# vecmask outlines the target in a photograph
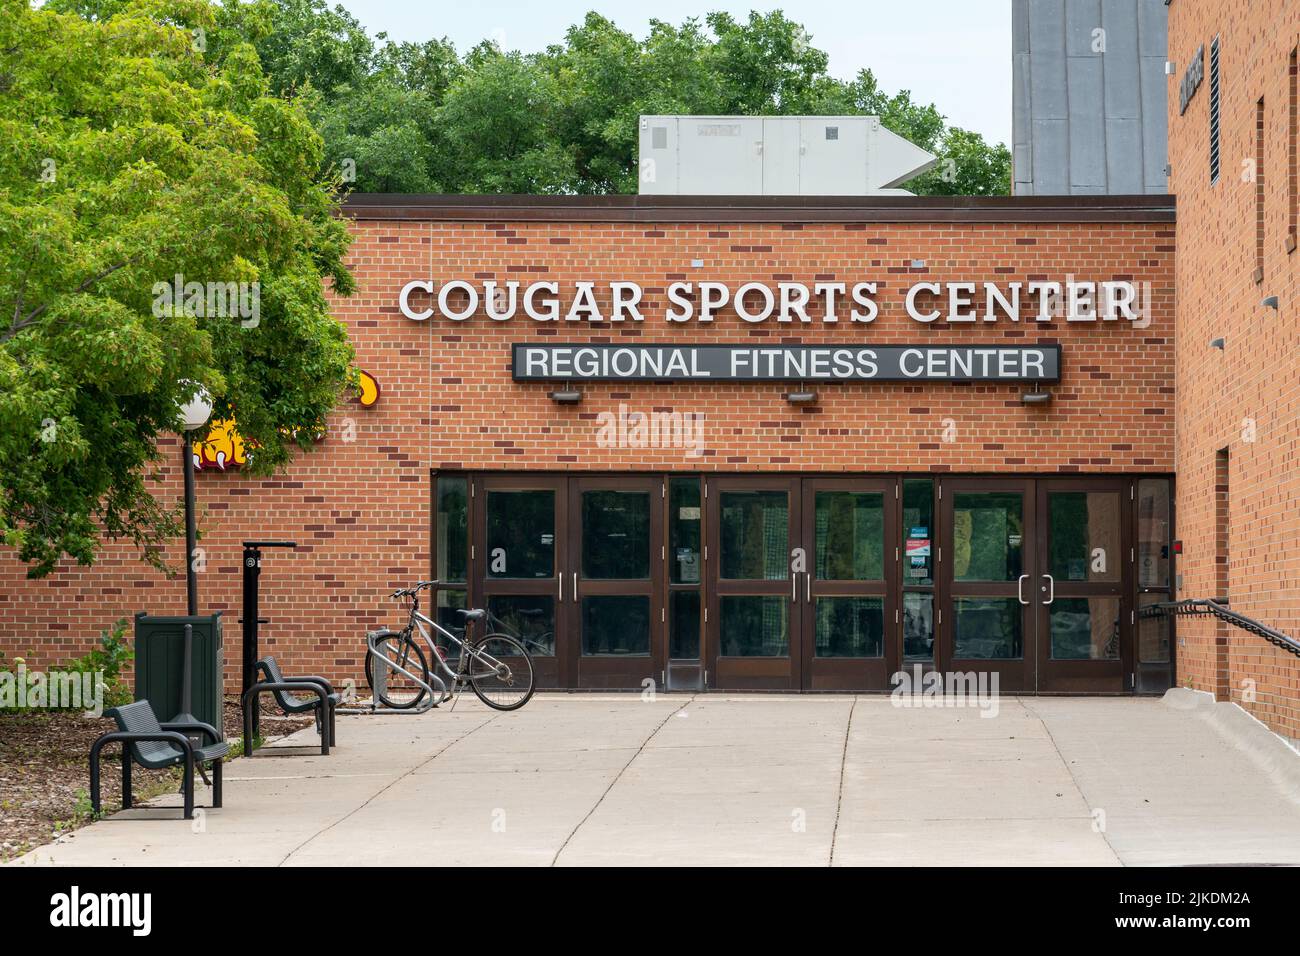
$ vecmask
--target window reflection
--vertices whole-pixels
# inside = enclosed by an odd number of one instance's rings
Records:
[[[720,576],[726,579],[754,579],[777,580],[789,576],[788,513],[788,495],[781,491],[755,491],[751,492],[721,492],[720,497],[721,539]]]
[[[860,658],[879,657],[883,655],[884,617],[883,597],[822,597],[817,599],[815,609],[815,656],[825,658]]]
[[[964,659],[1018,659],[1023,655],[1021,607],[1017,598],[958,597],[954,601],[954,657]]]
[[[934,641],[934,598],[932,593],[922,592],[906,592],[903,596],[903,634],[904,656],[910,660],[932,660]]]
[[[487,609],[499,620],[491,622],[493,629],[514,638],[524,645],[531,654],[539,656],[553,656],[555,652],[555,599],[548,595],[495,595],[487,597]]]
[[[701,608],[700,591],[693,590],[675,590],[670,593],[670,632],[669,636],[670,658],[679,660],[698,659],[700,655],[700,628]]]
[[[1141,479],[1137,486],[1138,530],[1137,552],[1138,564],[1138,586],[1142,588],[1169,588],[1170,581],[1171,496],[1169,479]]]
[[[650,654],[650,618],[649,597],[641,595],[599,595],[582,598],[582,651],[584,655],[633,655],[642,656]]]
[[[487,537],[487,575],[491,578],[545,578],[554,576],[555,534],[555,493],[551,490],[528,490],[524,491],[488,491],[486,509]]]
[[[787,599],[780,596],[725,596],[720,599],[719,650],[723,656],[754,656],[787,657],[789,653]]]
[[[1059,581],[1094,581],[1115,582],[1120,580],[1122,565],[1120,549],[1120,495],[1115,492],[1070,491],[1049,493],[1050,573]]]
[[[468,558],[468,479],[462,476],[438,476],[436,483],[436,498],[437,502],[435,535],[437,564],[435,577],[445,583],[465,583]]]
[[[933,508],[934,484],[933,479],[906,479],[902,482],[903,516],[902,528],[903,538],[903,568],[902,573],[904,585],[932,585],[934,552],[933,543],[934,531]]]
[[[671,583],[699,583],[701,579],[701,562],[702,514],[699,478],[674,478],[669,481],[670,575]]]
[[[884,577],[884,515],[883,494],[876,492],[820,491],[815,494],[815,572],[818,580],[878,580]]]
[[[1143,617],[1139,614],[1137,619],[1139,662],[1144,663],[1167,664],[1170,660],[1172,618],[1168,616]],[[1139,608],[1169,601],[1169,597],[1165,592],[1138,595]]]
[[[649,578],[650,495],[640,491],[594,490],[584,492],[582,498],[582,574],[587,579],[628,579],[643,580]]]
[[[1051,655],[1054,660],[1109,660],[1118,658],[1120,649],[1119,597],[1095,597],[1091,598],[1057,598],[1050,608]]]
[[[990,492],[959,492],[954,494],[953,517],[954,552],[953,557],[954,579],[960,581],[1015,581],[1022,572],[1023,526],[1023,497],[1018,493]]]

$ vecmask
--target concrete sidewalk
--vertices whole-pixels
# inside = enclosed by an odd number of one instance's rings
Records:
[[[709,695],[539,695],[519,713],[495,714],[470,697],[423,716],[339,717],[339,745],[329,758],[310,752],[317,738],[306,730],[227,767],[225,807],[190,823],[157,811],[125,811],[21,857],[17,865],[238,865],[947,864],[1300,864],[1300,793],[1200,717],[1153,699],[1003,698],[997,717],[982,718],[976,709],[897,708],[880,696]]]

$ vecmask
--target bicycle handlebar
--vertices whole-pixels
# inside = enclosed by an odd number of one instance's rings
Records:
[[[393,592],[389,597],[394,599],[407,596],[413,596],[439,583],[437,579],[433,580],[421,581],[412,587],[399,589]]]

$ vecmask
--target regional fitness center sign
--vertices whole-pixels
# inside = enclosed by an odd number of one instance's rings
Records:
[[[985,380],[1054,382],[1059,380],[1060,348],[1055,345],[1028,347],[836,346],[812,345],[757,347],[749,345],[583,345],[513,344],[512,367],[514,380],[719,380],[798,381],[806,380],[953,381]]]
[[[1016,346],[970,346],[806,344],[759,347],[753,345],[593,344],[514,343],[511,351],[514,380],[803,380],[1058,381],[1062,354],[1058,345]],[[1137,321],[1147,313],[1134,282],[1080,282],[1070,277],[1064,282],[1037,280],[1024,283],[919,282],[906,289],[904,307],[908,316],[922,325],[1021,322],[1022,301],[1030,312],[1024,323]],[[437,314],[453,322],[467,321],[481,310],[493,322],[509,321],[520,311],[536,323],[604,323],[643,322],[641,285],[626,280],[604,283],[608,315],[597,299],[595,282],[579,281],[564,296],[554,280],[529,283],[451,280],[438,286],[430,280],[413,280],[402,288],[398,302],[404,316],[422,322]],[[733,288],[724,282],[675,282],[666,286],[667,307],[662,318],[670,324],[709,323],[726,307],[745,323],[853,324],[868,325],[878,318],[877,283],[820,281],[813,284],[745,282]],[[416,292],[425,293],[422,304],[411,301]],[[816,319],[809,313],[815,299],[818,305]]]

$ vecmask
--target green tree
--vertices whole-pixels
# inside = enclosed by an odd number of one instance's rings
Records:
[[[324,151],[302,103],[273,95],[251,42],[223,36],[222,10],[199,0],[149,0],[33,9],[27,0],[0,0],[0,212],[0,534],[37,576],[50,572],[64,555],[91,564],[103,536],[131,538],[156,565],[164,540],[177,534],[176,510],[153,495],[157,437],[175,428],[178,407],[201,381],[213,394],[216,416],[236,415],[256,472],[268,472],[288,462],[295,444],[305,447],[349,380],[352,355],[344,327],[329,315],[323,282],[346,295],[354,285],[342,262],[349,240],[330,182],[321,179]],[[161,291],[177,276],[219,291],[236,282],[261,293],[252,312],[169,300]]]
[[[449,191],[475,193],[548,193],[573,191],[577,176],[571,144],[555,139],[554,130],[556,82],[530,60],[516,53],[504,54],[488,46],[481,46],[466,59],[472,66],[449,87],[436,115],[442,138],[436,166]]]
[[[374,43],[354,16],[341,6],[330,7],[321,0],[256,0],[252,3],[230,2],[220,11],[227,37],[252,41],[274,93],[281,94],[309,86],[328,96],[357,88],[377,67]]]
[[[718,12],[677,25],[655,20],[641,40],[594,11],[568,30],[563,41],[536,55],[509,54],[484,41],[460,56],[445,38],[413,43],[368,44],[351,14],[318,0],[230,0],[235,11],[230,20],[272,19],[274,40],[255,40],[274,89],[314,90],[309,111],[323,132],[331,166],[351,157],[356,166],[356,190],[395,191],[590,193],[635,193],[638,117],[643,114],[879,114],[885,126],[941,157],[939,167],[908,185],[920,194],[1001,194],[1010,188],[1010,154],[1003,145],[987,145],[979,135],[949,126],[936,105],[915,102],[908,91],[884,92],[869,69],[846,81],[827,74],[828,58],[801,26],[778,10],[739,18]]]

